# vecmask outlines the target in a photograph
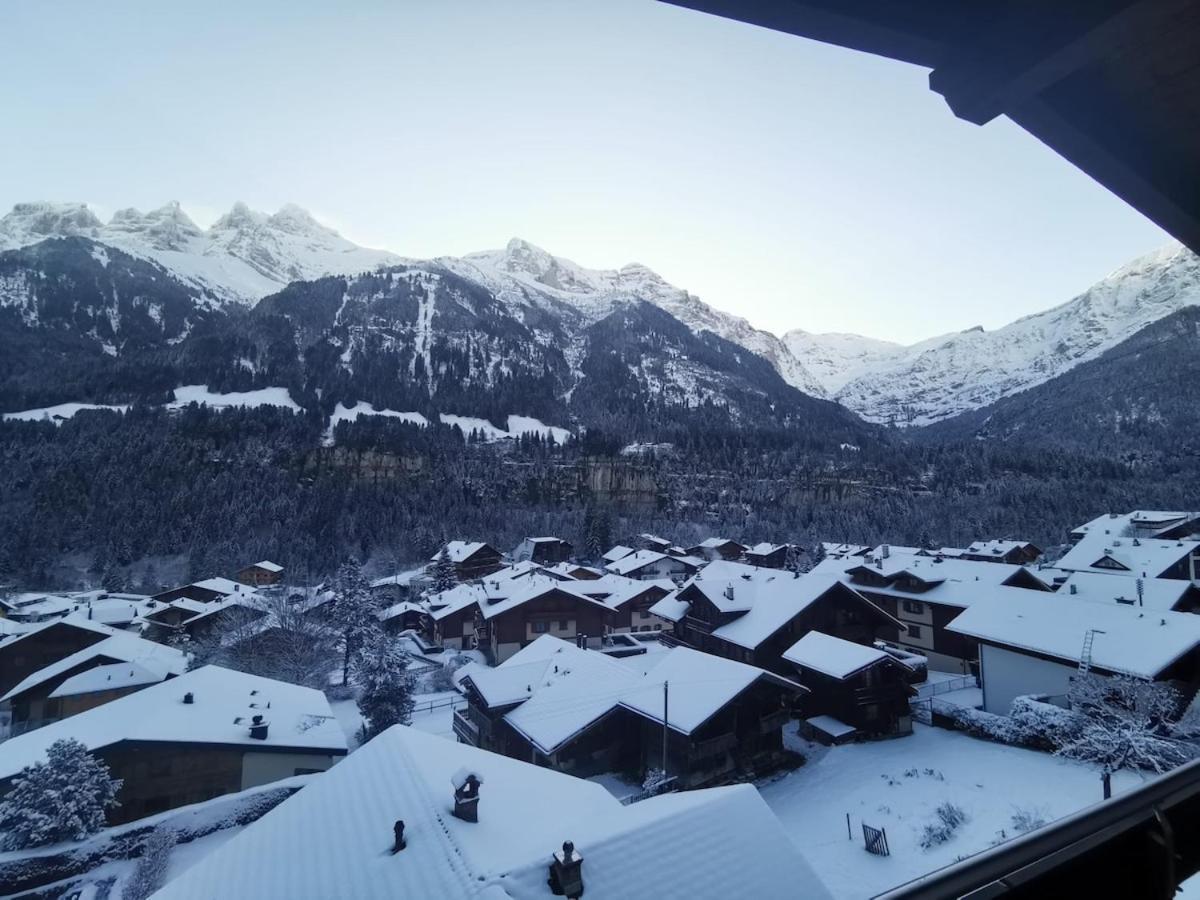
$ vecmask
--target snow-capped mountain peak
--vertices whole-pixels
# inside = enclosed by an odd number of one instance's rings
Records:
[[[133,208],[116,211],[105,231],[118,232],[132,239],[140,239],[156,250],[185,251],[192,241],[203,239],[204,232],[186,215],[177,201],[173,201],[157,209],[144,214]]]
[[[0,249],[22,246],[49,238],[75,236],[93,237],[104,225],[85,203],[73,202],[62,203],[44,202],[28,202],[15,204],[12,211],[0,219]]]

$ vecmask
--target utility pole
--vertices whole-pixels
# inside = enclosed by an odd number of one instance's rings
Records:
[[[667,774],[668,764],[668,712],[669,690],[669,682],[664,681],[663,688],[663,724],[662,747],[662,763],[663,777],[665,778]]]

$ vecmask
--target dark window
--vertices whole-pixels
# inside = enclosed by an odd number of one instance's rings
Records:
[[[918,601],[904,600],[903,603],[903,607],[904,611],[913,614],[924,614],[924,604]]]
[[[920,626],[908,624],[907,627],[908,636],[912,638],[922,638],[922,630]]]
[[[564,631],[569,629],[569,619],[560,619],[559,622],[559,629]]]
[[[534,633],[543,633],[547,632],[547,623],[543,621],[539,621],[532,623],[532,629]]]

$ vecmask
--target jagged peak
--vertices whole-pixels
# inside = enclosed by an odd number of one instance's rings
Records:
[[[282,231],[299,235],[322,235],[340,237],[338,232],[315,219],[309,211],[293,203],[288,203],[283,206],[267,220],[270,225]]]
[[[267,223],[269,219],[267,214],[252,209],[240,200],[233,204],[229,212],[217,219],[212,226],[211,230],[216,231],[245,229],[258,227]]]
[[[18,232],[41,237],[68,236],[77,235],[92,236],[103,225],[85,202],[53,202],[39,201],[16,203],[10,212],[0,220],[0,231],[14,235]]]

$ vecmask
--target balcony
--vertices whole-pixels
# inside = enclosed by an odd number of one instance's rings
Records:
[[[696,743],[688,750],[688,759],[692,761],[717,755],[734,749],[738,743],[736,735],[729,733]]]
[[[460,741],[475,746],[480,746],[480,728],[471,720],[466,712],[461,710],[454,710],[452,721],[453,731]]]

